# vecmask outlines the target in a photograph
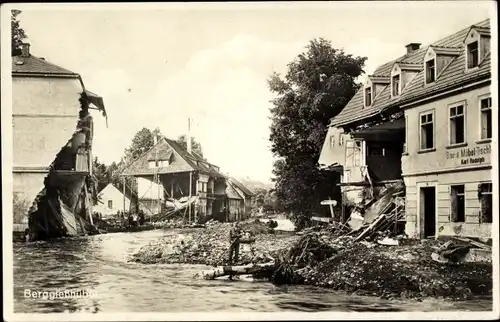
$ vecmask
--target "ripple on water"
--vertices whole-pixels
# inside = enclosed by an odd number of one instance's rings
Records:
[[[329,311],[386,311],[487,310],[491,310],[492,299],[481,299],[460,303],[434,300],[427,300],[422,302],[410,301],[391,301],[375,298],[350,295],[319,288],[302,286],[276,286],[260,281],[243,278],[232,281],[225,279],[210,281],[199,279],[193,279],[193,275],[208,268],[203,265],[190,265],[170,264],[146,265],[126,262],[129,257],[141,247],[155,241],[162,236],[172,236],[176,230],[157,230],[132,233],[119,233],[77,238],[70,238],[58,241],[14,245],[14,308],[16,312],[41,312],[171,312],[194,311],[258,311],[262,312],[285,311],[302,311],[306,312]],[[94,290],[98,297],[90,299],[68,299],[48,300],[24,298],[24,290],[53,290],[66,288]]]

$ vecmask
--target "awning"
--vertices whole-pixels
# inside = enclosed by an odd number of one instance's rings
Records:
[[[344,171],[343,167],[344,166],[337,163],[333,163],[335,164],[327,165],[323,164],[319,164],[319,167],[317,167],[321,170],[325,170],[329,171],[338,172],[342,173]]]
[[[103,116],[107,117],[106,111],[104,105],[103,98],[100,96],[94,93],[87,90],[85,90],[85,94],[86,94],[89,101],[89,103],[93,104],[96,108],[102,112]]]
[[[383,123],[360,130],[352,133],[353,138],[357,138],[364,139],[368,141],[381,140],[390,140],[394,139],[391,135],[398,134],[403,134],[405,130],[405,118],[401,118],[396,120]]]

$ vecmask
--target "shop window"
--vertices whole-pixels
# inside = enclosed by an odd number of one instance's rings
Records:
[[[113,208],[113,201],[112,200],[108,200],[108,208],[111,209]]]
[[[451,222],[465,222],[465,185],[452,185],[451,188]]]
[[[449,141],[451,145],[463,143],[465,142],[465,121],[464,104],[452,106],[449,109],[450,124]]]
[[[492,209],[493,205],[492,196],[492,182],[488,183],[483,183],[479,185],[478,189],[478,193],[480,204],[480,223],[492,223]]]
[[[480,100],[481,108],[481,139],[491,139],[492,137],[492,101],[491,97],[489,97]]]
[[[421,131],[420,136],[420,149],[423,150],[434,149],[434,135],[433,112],[426,112],[420,114],[420,127]]]

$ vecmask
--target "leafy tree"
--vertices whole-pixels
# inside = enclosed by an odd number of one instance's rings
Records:
[[[22,11],[20,10],[15,9],[11,10],[11,54],[12,56],[16,56],[21,55],[21,45],[23,40],[27,38],[27,35],[24,30],[20,27],[20,23],[17,17]]]
[[[108,172],[108,168],[105,164],[100,162],[98,158],[99,157],[95,157],[93,161],[93,174],[97,180],[97,190],[100,191],[105,187],[111,182],[111,178]]]
[[[340,50],[334,49],[329,41],[319,38],[311,41],[306,47],[307,51],[298,55],[288,66],[288,71],[284,77],[278,74],[273,74],[268,81],[271,92],[275,94],[271,110],[272,120],[270,139],[274,155],[278,157],[273,170],[276,186],[276,195],[282,207],[291,214],[291,218],[299,228],[307,224],[311,216],[317,213],[324,213],[325,208],[319,203],[327,197],[339,198],[339,190],[335,185],[339,180],[339,176],[332,172],[318,170],[317,163],[325,137],[329,120],[338,114],[360,88],[355,79],[362,74],[366,57],[355,57]]]

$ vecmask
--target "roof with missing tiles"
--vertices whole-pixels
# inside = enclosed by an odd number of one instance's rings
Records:
[[[466,72],[465,63],[465,47],[463,43],[471,28],[476,28],[485,34],[490,28],[490,20],[488,19],[481,22],[463,29],[458,32],[427,46],[393,60],[378,67],[371,76],[380,77],[390,77],[391,71],[395,63],[423,65],[424,56],[429,47],[452,49],[459,49],[459,53],[453,59],[437,77],[435,82],[424,86],[424,74],[423,69],[410,81],[406,87],[398,97],[392,98],[390,94],[390,85],[385,85],[384,89],[374,99],[370,107],[364,107],[364,88],[360,88],[350,101],[339,114],[330,121],[330,126],[342,126],[373,117],[378,114],[383,110],[393,105],[407,102],[419,99],[462,83],[491,75],[491,54],[488,53],[480,63],[479,68],[472,71]]]

